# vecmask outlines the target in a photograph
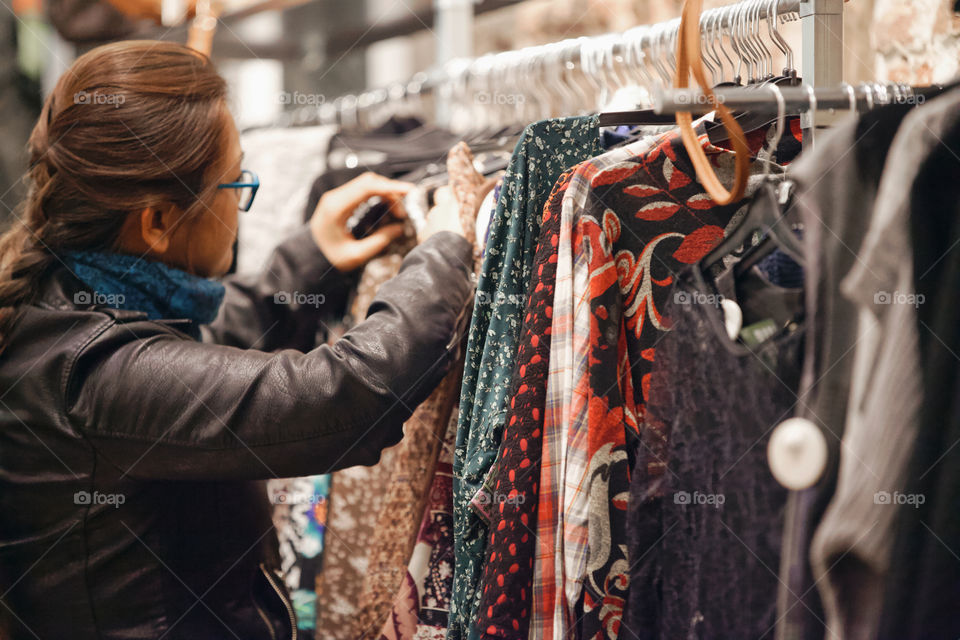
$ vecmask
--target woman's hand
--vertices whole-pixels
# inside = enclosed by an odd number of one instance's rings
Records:
[[[460,213],[460,207],[449,186],[443,186],[434,191],[434,205],[427,214],[426,222],[419,234],[419,241],[422,242],[433,235],[442,231],[451,231],[469,240],[464,229]]]
[[[325,193],[321,198],[309,224],[315,241],[330,263],[340,271],[347,272],[358,268],[380,253],[394,240],[404,234],[404,224],[397,222],[379,228],[364,238],[357,239],[346,229],[346,222],[357,207],[369,198],[377,196],[391,203],[391,214],[400,220],[407,217],[402,205],[402,198],[414,185],[389,179],[368,171],[341,186]]]

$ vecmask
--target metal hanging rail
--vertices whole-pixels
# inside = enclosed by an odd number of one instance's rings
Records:
[[[787,115],[803,115],[809,112],[864,111],[887,104],[920,104],[943,91],[943,86],[913,87],[903,84],[862,83],[856,86],[844,83],[839,83],[834,86],[824,87],[810,87],[806,85],[794,87],[777,87],[783,97]],[[722,103],[734,111],[748,111],[775,115],[778,111],[778,104],[773,92],[761,86],[748,87],[719,87],[714,90],[718,103]],[[659,114],[674,114],[678,112],[705,113],[713,110],[700,89],[662,89],[654,93],[653,110]]]
[[[638,72],[646,78],[647,89],[670,86],[672,79],[670,69],[674,61],[674,46],[679,18],[656,24],[636,27],[622,33],[580,38],[466,59],[454,60],[444,66],[420,73],[407,82],[358,94],[348,94],[318,107],[309,107],[285,115],[284,124],[356,122],[358,112],[437,93],[449,94],[469,83],[478,83],[503,92],[514,91],[522,93],[531,89],[530,76],[554,64],[552,71],[558,78],[576,67],[588,73],[605,73],[617,66],[628,73]],[[792,67],[793,53],[775,27],[776,23],[800,19],[803,25],[802,56],[802,80],[815,86],[838,84],[842,74],[842,0],[745,0],[741,2],[704,11],[700,19],[705,63],[709,74],[718,64],[721,71],[734,64],[733,75],[751,80],[759,80],[779,73],[772,66],[771,51],[761,45],[761,27],[766,20],[768,34],[773,44],[787,56],[788,66]],[[722,46],[724,36],[739,60],[733,61]],[[716,51],[717,41],[729,64],[725,64]]]

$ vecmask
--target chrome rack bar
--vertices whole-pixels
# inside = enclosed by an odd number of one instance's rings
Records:
[[[814,87],[812,97],[807,85],[778,87],[784,97],[787,115],[803,115],[814,107],[818,113],[852,110],[863,111],[887,104],[920,104],[943,91],[944,86],[913,87],[902,84],[863,83],[856,86],[844,83],[828,87]],[[743,87],[717,87],[714,91],[718,102],[735,111],[747,111],[777,115],[777,101],[772,92],[761,85]],[[676,89],[669,88],[653,91],[653,111],[659,114],[674,114],[678,112],[707,113],[713,109],[700,89]]]

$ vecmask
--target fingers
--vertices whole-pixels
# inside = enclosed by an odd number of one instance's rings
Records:
[[[363,238],[352,242],[351,250],[357,263],[362,264],[381,253],[395,240],[403,236],[405,229],[403,223],[393,223],[380,228]]]
[[[403,196],[411,190],[414,185],[410,183],[389,179],[385,177],[368,171],[341,186],[326,193],[322,199],[318,209],[322,206],[329,209],[331,217],[340,221],[345,221],[360,204],[372,197],[378,196],[391,202],[394,211],[402,211],[402,206],[397,207]]]
[[[390,204],[389,212],[392,217],[399,220],[403,220],[407,218],[407,213],[404,204],[404,194],[396,193],[380,196],[380,197]]]

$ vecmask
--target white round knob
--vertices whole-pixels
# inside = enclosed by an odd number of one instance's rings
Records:
[[[725,298],[721,299],[721,308],[723,312],[725,328],[730,339],[735,341],[738,337],[743,323],[743,316],[741,308],[735,301]]]
[[[828,456],[826,440],[821,430],[808,419],[795,417],[786,420],[775,427],[770,439],[767,450],[768,460],[771,472],[778,482],[787,489],[802,490],[814,485],[822,475],[826,467]]]

